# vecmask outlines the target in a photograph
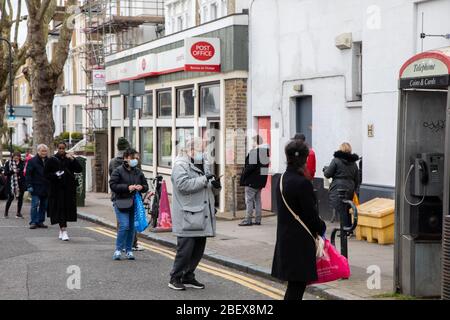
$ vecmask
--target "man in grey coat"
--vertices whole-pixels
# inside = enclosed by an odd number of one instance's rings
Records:
[[[202,151],[203,141],[197,138],[187,142],[186,147],[174,162],[171,179],[173,184],[172,215],[172,226],[173,232],[177,237],[177,252],[170,278],[169,287],[175,290],[184,290],[188,287],[200,289],[204,289],[205,286],[196,280],[194,272],[204,253],[207,237],[214,237],[216,232],[215,202],[214,197],[221,189],[220,181],[215,178],[210,172],[206,158]]]

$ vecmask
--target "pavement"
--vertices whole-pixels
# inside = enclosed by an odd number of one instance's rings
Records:
[[[278,281],[272,278],[270,274],[276,237],[276,217],[269,213],[266,213],[261,226],[238,227],[238,221],[218,220],[217,225],[217,237],[208,239],[204,258],[212,262],[273,281]],[[312,295],[325,299],[346,300],[376,299],[380,296],[388,297],[393,294],[394,245],[380,245],[373,243],[369,243],[350,238],[348,246],[351,275],[350,279],[309,286],[306,291]],[[110,195],[99,193],[87,193],[85,207],[78,207],[79,217],[112,229],[116,228],[116,220],[111,206]],[[146,231],[139,237],[173,248],[176,244],[176,237],[171,233],[157,233]],[[337,224],[327,223],[327,237],[329,238],[332,230]],[[339,249],[338,239],[337,248]]]
[[[195,277],[206,285],[206,289],[202,290],[190,289],[180,292],[169,289],[167,284],[175,253],[173,249],[144,239],[139,240],[145,251],[135,253],[136,261],[112,261],[112,254],[114,250],[115,231],[81,219],[76,223],[69,223],[70,241],[64,242],[58,239],[59,226],[51,226],[47,229],[29,230],[29,204],[25,205],[23,211],[25,219],[14,218],[15,204],[11,208],[9,219],[4,219],[1,213],[0,220],[0,300],[54,300],[143,300],[205,300],[209,299],[226,300],[257,300],[282,299],[285,289],[284,285],[266,278],[247,274],[213,262],[204,260],[200,265]],[[95,214],[106,213],[107,206],[101,208],[88,201],[88,205],[85,209]],[[304,299],[316,300],[321,298],[307,294]],[[0,211],[4,211],[4,201],[1,201]]]

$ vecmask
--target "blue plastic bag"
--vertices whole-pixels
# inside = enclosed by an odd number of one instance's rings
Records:
[[[148,227],[148,223],[146,217],[146,213],[142,199],[141,194],[137,193],[136,192],[134,201],[135,205],[134,210],[135,208],[134,217],[134,222],[135,228],[137,232],[142,232]]]

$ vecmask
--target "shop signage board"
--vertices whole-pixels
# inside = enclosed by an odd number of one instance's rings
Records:
[[[104,69],[96,69],[98,70],[93,70],[92,75],[93,80],[92,78],[93,89],[96,90],[102,91],[106,91],[106,73]]]
[[[121,81],[126,81],[158,76],[171,73],[183,71],[188,72],[210,72],[217,73],[221,71],[220,38],[198,38],[194,37],[185,39],[184,46],[159,53],[152,53],[140,56],[134,59],[110,66],[106,70],[106,83],[109,84],[117,83]]]
[[[220,38],[201,38],[195,37],[185,39],[185,71],[196,72],[220,72],[221,61],[220,50]]]

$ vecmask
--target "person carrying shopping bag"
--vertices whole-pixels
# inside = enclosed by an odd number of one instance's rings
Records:
[[[142,171],[137,168],[139,163],[138,158],[138,152],[133,149],[126,149],[123,154],[123,164],[113,171],[109,183],[110,187],[113,192],[113,204],[118,223],[118,227],[115,251],[113,255],[113,260],[121,260],[122,251],[125,250],[127,260],[135,260],[132,249],[135,232],[134,220],[135,210],[135,203],[134,199],[136,194],[145,194],[149,189],[147,181]]]
[[[288,283],[284,300],[302,300],[307,284],[318,279],[316,263],[317,248],[314,239],[325,234],[326,225],[320,218],[317,209],[317,202],[311,181],[305,175],[305,166],[309,151],[307,146],[299,140],[292,140],[284,147],[287,160],[287,168],[281,179],[276,191],[277,205],[277,235],[271,276]]]

